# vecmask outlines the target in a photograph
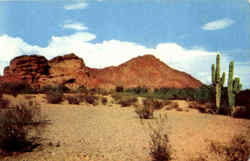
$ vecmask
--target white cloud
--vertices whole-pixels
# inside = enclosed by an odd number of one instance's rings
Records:
[[[76,3],[67,5],[64,6],[64,9],[69,10],[73,10],[84,9],[89,5],[87,3],[83,2],[78,2],[80,3]]]
[[[66,23],[68,24],[64,24],[63,28],[67,29],[71,29],[79,31],[86,30],[89,28],[80,23]]]
[[[225,19],[222,19],[214,21],[208,23],[203,26],[202,27],[203,30],[216,30],[223,29],[227,27],[228,27],[234,23],[234,20],[227,18],[223,18]]]
[[[1,36],[0,37],[0,47],[1,51],[0,58],[1,61],[9,61],[13,58],[20,55],[25,54],[32,53],[36,53],[40,47],[36,46],[32,46],[26,43],[20,38],[10,37],[7,35],[3,35]]]
[[[205,83],[211,83],[211,64],[215,63],[216,56],[217,52],[209,52],[202,48],[185,49],[181,45],[174,43],[160,43],[154,48],[149,48],[135,43],[116,40],[103,41],[102,43],[92,43],[91,40],[95,40],[96,36],[90,33],[85,32],[81,32],[67,36],[52,36],[48,46],[44,48],[27,44],[22,39],[10,37],[6,35],[0,36],[0,52],[1,50],[0,59],[1,61],[8,62],[16,56],[24,54],[38,54],[43,55],[49,59],[59,55],[63,55],[69,53],[74,53],[80,57],[82,57],[87,66],[97,68],[101,68],[114,65],[118,65],[138,56],[148,54],[152,54],[171,67],[188,73]],[[248,82],[250,73],[245,71],[250,68],[250,62],[245,64],[235,64],[235,73],[241,77],[245,88],[250,86]],[[221,63],[221,71],[228,71],[228,65],[231,58],[222,54]],[[0,65],[1,70],[3,70],[2,66]]]

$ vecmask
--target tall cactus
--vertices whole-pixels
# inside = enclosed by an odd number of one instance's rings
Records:
[[[218,54],[216,58],[216,68],[214,64],[212,64],[212,83],[215,88],[216,96],[216,106],[217,110],[219,110],[221,102],[221,90],[225,82],[225,73],[224,71],[221,78],[220,75],[220,54]]]
[[[232,60],[229,65],[228,83],[228,104],[231,109],[234,110],[235,102],[235,97],[237,93],[239,93],[242,87],[242,84],[240,83],[240,79],[239,77],[233,78],[234,76],[234,63]]]

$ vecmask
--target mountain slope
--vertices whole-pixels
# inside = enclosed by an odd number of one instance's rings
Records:
[[[69,54],[67,55],[55,57],[51,60],[48,60],[44,57],[35,55],[27,56],[22,56],[14,58],[10,63],[10,66],[6,67],[4,71],[4,75],[0,80],[5,80],[10,77],[20,79],[29,83],[35,86],[40,86],[61,84],[65,84],[69,87],[76,88],[81,85],[83,85],[89,88],[103,88],[107,89],[114,88],[117,86],[122,86],[126,88],[141,86],[152,88],[168,87],[169,88],[196,88],[201,87],[202,83],[188,74],[177,70],[173,69],[152,55],[147,55],[136,57],[116,67],[109,67],[102,69],[88,68],[82,59],[73,54]]]
[[[140,56],[132,59],[116,67],[110,67],[102,69],[90,69],[90,73],[96,77],[96,78],[102,82],[108,83],[117,86],[132,87],[143,86],[157,88],[161,87],[176,88],[195,88],[199,87],[203,84],[189,75],[185,73],[171,68],[152,55],[143,55],[145,56]]]

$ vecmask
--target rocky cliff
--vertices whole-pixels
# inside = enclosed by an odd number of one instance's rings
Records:
[[[82,59],[73,54],[69,54],[64,56],[59,56],[49,60],[42,56],[33,55],[29,56],[22,56],[14,58],[10,63],[10,65],[4,69],[4,76],[0,78],[3,81],[11,80],[7,78],[24,81],[36,86],[41,86],[61,84],[65,84],[70,87],[75,88],[81,85],[83,85],[89,88],[104,88],[109,89],[118,86],[122,86],[126,88],[132,87],[143,86],[153,88],[167,87],[172,88],[195,88],[199,87],[203,84],[186,73],[173,69],[152,55],[147,55],[134,58],[116,67],[109,67],[102,69],[96,69],[87,67]]]

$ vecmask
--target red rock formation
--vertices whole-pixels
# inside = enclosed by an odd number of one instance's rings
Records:
[[[42,78],[38,80],[39,84],[46,85],[51,84],[49,85],[62,84],[67,84],[73,88],[82,85],[90,87],[92,87],[90,79],[90,77],[88,74],[88,69],[85,65],[82,59],[73,54],[68,54],[68,55],[56,57],[49,61],[48,63],[50,67],[49,72],[49,77],[42,77]]]
[[[147,55],[143,56],[140,56],[136,58],[132,59],[127,62],[116,67],[110,67],[102,69],[91,69],[91,73],[96,76],[96,78],[103,82],[111,84],[115,86],[122,86],[127,88],[130,87],[144,86],[154,88],[166,87],[171,88],[188,88],[186,87],[195,88],[199,87],[203,84],[189,75],[183,72],[178,71],[171,68],[152,55]]]
[[[24,55],[26,56],[20,56],[15,58],[10,62],[10,66],[9,66],[4,69],[4,76],[5,78],[10,77],[15,77],[22,80],[26,81],[29,83],[34,83],[43,75],[48,75],[49,66],[48,63],[47,59],[45,57],[41,56],[34,55],[28,56]]]
[[[195,88],[199,87],[203,84],[189,75],[183,72],[178,71],[171,68],[153,56],[151,55],[140,56],[116,67],[110,67],[102,69],[94,69],[86,67],[82,59],[73,54],[68,54],[68,55],[56,57],[48,61],[45,57],[33,55],[31,56],[22,56],[14,58],[11,62],[9,67],[6,67],[4,71],[4,77],[0,79],[4,80],[8,77],[15,77],[19,79],[28,81],[29,83],[41,86],[61,84],[66,84],[73,88],[83,85],[89,88],[99,87],[100,88],[114,88],[117,86],[122,86],[126,88],[132,87],[143,86],[154,88],[166,87],[173,88],[186,88],[188,87]]]

